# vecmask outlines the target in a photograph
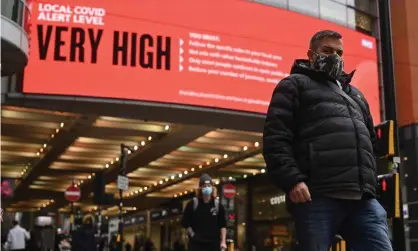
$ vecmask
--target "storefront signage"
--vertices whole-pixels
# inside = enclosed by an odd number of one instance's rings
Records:
[[[161,209],[151,211],[151,221],[160,220],[168,217],[175,216],[182,214],[182,206],[181,204],[176,207]]]
[[[279,195],[281,196],[277,196],[270,198],[270,204],[272,205],[276,205],[284,203],[286,200],[286,199],[285,195]]]
[[[266,113],[273,90],[278,82],[289,75],[294,59],[305,57],[312,35],[319,30],[328,29],[338,31],[343,36],[345,68],[347,72],[357,69],[351,83],[362,91],[369,103],[375,123],[380,123],[378,72],[376,40],[372,37],[343,26],[305,15],[248,1],[179,0],[175,1],[156,0],[150,1],[127,0],[121,1],[85,0],[43,0],[32,2],[32,14],[29,22],[30,51],[22,92],[30,93],[138,100],[213,107],[261,113]]]

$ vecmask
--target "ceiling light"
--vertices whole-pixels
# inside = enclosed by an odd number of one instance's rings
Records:
[[[177,194],[175,194],[174,196],[176,199],[177,195]]]
[[[192,173],[194,170],[195,172],[195,168],[191,168]]]
[[[175,176],[173,175],[172,174],[171,179],[175,179]]]
[[[188,173],[187,169],[185,172],[184,170],[184,174],[187,175]]]
[[[128,150],[128,154],[131,154],[131,152],[132,151]]]
[[[51,134],[51,138],[54,138],[56,136],[53,134]]]
[[[156,182],[154,182],[153,185],[156,186],[159,184]]]
[[[259,147],[259,142],[255,142],[254,145],[255,147]]]
[[[225,154],[224,153],[223,158],[227,159],[225,158],[228,158],[228,156],[229,155]]]
[[[42,149],[41,147],[40,152],[43,152],[43,148]]]
[[[61,128],[64,127],[64,123],[62,121],[60,125]]]
[[[91,179],[91,175],[87,175],[89,176],[86,178]]]
[[[145,192],[148,188],[146,187],[144,187]]]
[[[180,179],[183,175],[181,173],[177,176],[179,176]]]
[[[52,199],[49,201],[52,203],[54,203],[54,200]]]
[[[265,173],[265,169],[261,169],[261,173]]]
[[[134,206],[133,210],[137,210],[136,206],[135,208]]]
[[[159,184],[163,184],[163,180],[161,180],[160,179]]]
[[[244,173],[243,178],[247,178],[247,174],[245,174]]]
[[[117,156],[115,159],[116,162],[120,160],[119,159]]]
[[[227,179],[231,180],[234,178],[230,177]]]
[[[84,180],[81,180],[80,182],[81,184],[84,183]]]
[[[219,160],[217,157],[215,160],[216,163],[220,161]]]
[[[167,178],[165,178],[166,183],[169,179]]]
[[[149,136],[148,139],[148,141],[151,141],[152,140],[152,136]]]
[[[166,125],[164,129],[166,130],[166,131],[170,129],[170,126],[168,125]]]
[[[38,152],[35,154],[38,156],[41,154]]]
[[[247,145],[246,147],[245,145],[243,148],[244,151],[247,151],[248,149]]]
[[[77,184],[75,184],[74,187],[77,187]]]
[[[187,194],[188,192],[189,191],[185,191],[184,194]]]
[[[210,164],[209,160],[207,163],[206,161],[206,165],[210,165]]]
[[[43,144],[43,147],[46,148],[47,146],[47,144]]]
[[[114,163],[113,159],[110,163],[112,166]]]
[[[140,192],[137,190],[136,189],[135,194],[138,194]]]
[[[214,183],[217,185],[219,185],[220,182],[218,180]]]
[[[106,164],[105,167],[108,168],[109,168],[109,164]]]
[[[138,151],[138,146],[136,144],[134,147],[135,152],[137,149]]]
[[[139,192],[142,192],[144,190],[141,188],[140,187]]]
[[[178,194],[181,196],[184,194],[182,193]]]
[[[141,143],[141,146],[143,146],[147,143],[145,141],[141,141],[140,145]]]

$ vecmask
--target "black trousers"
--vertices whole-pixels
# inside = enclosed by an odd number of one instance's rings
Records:
[[[220,251],[220,243],[205,243],[197,242],[192,240],[192,241],[189,242],[189,247],[188,251]]]

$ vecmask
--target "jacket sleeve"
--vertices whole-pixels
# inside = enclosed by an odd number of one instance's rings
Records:
[[[182,223],[183,228],[187,229],[187,228],[192,226],[193,214],[194,213],[193,206],[193,200],[192,200],[188,202],[186,206],[183,214]]]
[[[299,95],[297,86],[295,81],[288,77],[280,82],[274,90],[267,114],[264,127],[263,144],[263,153],[267,168],[268,174],[272,180],[276,185],[287,193],[298,183],[307,179],[307,178],[299,169],[293,153],[294,127],[295,128],[294,114],[299,105]]]

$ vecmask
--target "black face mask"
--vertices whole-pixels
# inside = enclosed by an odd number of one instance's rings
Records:
[[[331,78],[336,79],[340,76],[343,71],[344,65],[343,59],[337,54],[333,54],[328,56],[316,54],[315,52],[316,56],[312,64],[313,69],[327,73]]]

